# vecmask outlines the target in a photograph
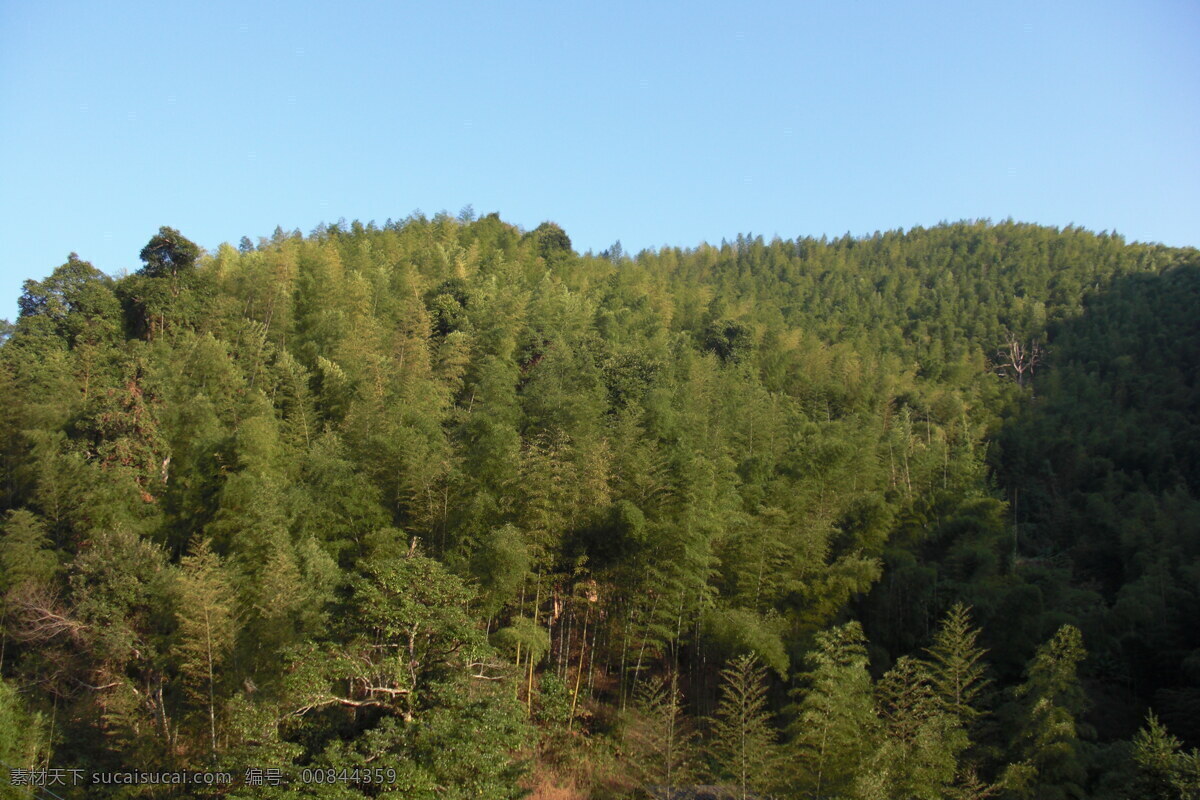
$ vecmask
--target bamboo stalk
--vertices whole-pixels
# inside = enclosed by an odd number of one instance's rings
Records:
[[[576,711],[580,689],[584,672],[584,657],[587,649],[586,645],[587,643],[586,636],[588,623],[590,616],[591,603],[589,603],[585,612],[585,617],[581,637],[579,661],[575,685],[573,694],[571,707],[568,718],[568,731],[570,728]]]

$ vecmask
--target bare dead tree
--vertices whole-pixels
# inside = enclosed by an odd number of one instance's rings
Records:
[[[1015,333],[1006,330],[1006,344],[997,351],[997,370],[1002,374],[1010,374],[1014,376],[1018,385],[1024,387],[1026,383],[1042,360],[1043,352],[1041,344],[1034,338],[1027,346]]]
[[[18,588],[8,597],[14,609],[14,623],[10,632],[17,640],[28,642],[46,642],[64,635],[74,642],[80,641],[87,627],[83,622],[73,618],[71,610],[65,608],[57,596],[30,584]]]

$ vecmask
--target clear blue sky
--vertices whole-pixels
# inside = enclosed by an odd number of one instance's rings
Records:
[[[530,229],[548,218],[562,224],[582,252],[621,240],[627,251],[732,238],[739,232],[783,236],[858,233],[981,216],[1116,230],[1133,239],[1200,246],[1200,6],[1197,2],[693,3],[470,3],[0,2],[0,317],[13,317],[22,279],[44,276],[73,250],[109,273],[140,266],[136,254],[160,225],[173,225],[205,248],[342,218],[368,221],[473,206]]]

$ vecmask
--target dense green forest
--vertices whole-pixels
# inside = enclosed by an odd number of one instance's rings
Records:
[[[26,281],[17,322],[0,330],[0,620],[0,770],[0,797],[132,797],[683,798],[705,791],[726,798],[1183,798],[1200,796],[1200,347],[1200,253],[1071,228],[973,221],[858,238],[778,240],[746,235],[717,246],[579,255],[553,222],[528,231],[468,210],[377,225],[343,222],[206,252],[166,226],[148,241],[136,271],[110,278],[74,254],[42,281]],[[230,786],[20,785],[71,768],[93,773],[228,770]]]

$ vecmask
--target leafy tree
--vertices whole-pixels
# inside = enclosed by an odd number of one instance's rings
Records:
[[[1151,711],[1147,718],[1146,725],[1133,737],[1134,759],[1141,774],[1138,789],[1141,797],[1184,800],[1200,794],[1200,752],[1194,749],[1184,752],[1178,739],[1170,734]]]
[[[508,602],[513,601],[522,581],[528,576],[531,563],[528,549],[518,530],[510,524],[498,529],[485,539],[472,558],[471,567],[472,572],[480,582],[481,588],[480,597],[485,613],[492,617]]]
[[[795,758],[796,773],[793,779],[797,789],[806,796],[821,797],[848,791],[875,742],[877,724],[873,706],[871,679],[867,669],[867,654],[861,626],[855,621],[816,635],[816,648],[806,657],[810,669],[805,675],[807,689],[802,693],[792,731],[790,746]]]
[[[110,279],[90,264],[71,252],[66,263],[59,267],[44,281],[26,281],[18,304],[24,333],[38,333],[59,337],[70,350],[76,376],[85,400],[89,397],[95,385],[103,385],[111,380],[122,326],[121,309]]]
[[[423,716],[407,722],[396,718],[387,718],[349,742],[333,741],[314,762],[322,768],[354,769],[368,762],[372,768],[393,769],[399,778],[395,784],[384,783],[382,787],[364,785],[348,792],[348,796],[372,795],[381,788],[384,793],[431,800],[439,798],[516,800],[526,794],[521,784],[529,765],[520,755],[533,736],[522,706],[507,693],[483,689],[466,691],[457,685],[439,693],[433,706]]]
[[[536,244],[538,255],[550,262],[554,262],[573,251],[570,238],[560,226],[553,222],[548,221],[542,223],[531,233]]]
[[[496,631],[493,637],[493,642],[502,649],[513,654],[518,660],[523,656],[526,662],[538,664],[550,649],[551,643],[549,631],[527,616],[519,616],[511,620],[510,624]]]
[[[780,782],[781,754],[775,730],[771,726],[767,699],[766,670],[752,655],[742,655],[732,661],[721,673],[723,683],[721,699],[711,725],[711,732],[707,748],[715,776],[721,779],[732,779],[739,800],[756,797],[772,789]]]
[[[42,714],[30,711],[14,685],[4,680],[0,680],[0,725],[6,734],[0,738],[0,763],[5,769],[5,779],[0,782],[0,798],[7,800],[25,800],[30,794],[28,787],[17,785],[12,776],[11,769],[21,769],[32,771],[45,769],[50,760],[51,743],[45,719]]]
[[[43,521],[26,509],[17,509],[9,512],[3,527],[3,534],[0,538],[0,591],[9,592],[27,584],[42,588],[50,586],[61,571],[61,564],[49,538]]]
[[[355,621],[380,648],[369,662],[372,667],[389,673],[385,684],[364,686],[361,691],[368,695],[392,687],[394,694],[403,696],[407,713],[411,714],[420,707],[420,696],[427,685],[460,671],[486,646],[468,614],[469,590],[436,560],[411,552],[402,556],[384,556],[363,564],[364,575],[354,583]]]
[[[856,237],[783,240],[744,235],[718,245],[581,256],[553,223],[526,234],[498,218],[419,214],[383,225],[340,221],[209,254],[166,227],[147,243],[140,272],[112,281],[76,257],[26,286],[16,326],[0,328],[0,583],[5,599],[0,671],[53,724],[57,762],[103,769],[219,765],[392,763],[411,796],[501,796],[518,790],[521,747],[540,761],[536,770],[602,796],[606,755],[624,746],[634,771],[663,758],[635,745],[639,730],[664,730],[665,712],[613,724],[630,695],[668,690],[674,718],[726,716],[720,669],[749,654],[784,677],[792,658],[810,653],[789,747],[792,787],[801,795],[983,797],[1009,795],[1115,794],[1133,779],[1136,720],[1152,704],[1181,741],[1197,741],[1200,561],[1196,408],[1198,259],[1196,250],[1130,243],[1115,235],[979,220]],[[1068,621],[1085,632],[1094,656],[1082,685],[1067,637],[1023,667],[1044,636]],[[1149,791],[1175,791],[1162,765],[1188,762],[1153,731],[1143,744]],[[1083,685],[1097,702],[1098,745],[1082,746]],[[281,793],[361,797],[379,787],[290,787]],[[987,714],[989,680],[1013,700]],[[568,732],[558,724],[568,683],[575,699]],[[531,715],[553,746],[529,747]],[[485,638],[520,658],[520,679]],[[774,719],[789,712],[768,692],[762,709]],[[872,690],[866,655],[884,675]],[[674,674],[670,691],[647,677]]]
[[[219,557],[211,550],[207,540],[197,540],[181,563],[178,591],[178,643],[175,650],[184,689],[193,705],[202,709],[207,725],[207,746],[210,756],[215,757],[218,745],[217,730],[217,683],[233,650],[236,636],[235,595]]]
[[[140,252],[140,257],[144,264],[141,273],[150,277],[166,277],[177,278],[180,274],[193,268],[200,254],[200,250],[198,246],[184,237],[176,229],[163,226]]]
[[[746,357],[753,344],[752,332],[744,325],[736,321],[730,320],[718,320],[710,324],[705,330],[703,344],[704,348],[714,353],[723,361],[736,361]]]
[[[54,669],[56,695],[74,700],[75,709],[101,737],[89,738],[92,749],[110,747],[133,762],[161,768],[173,763],[179,740],[179,721],[172,700],[164,631],[170,630],[171,573],[163,550],[124,528],[94,533],[87,548],[77,553],[69,566],[69,593],[66,598],[44,595],[24,604],[17,636],[34,646]]]
[[[196,270],[201,249],[173,228],[161,227],[139,254],[145,266],[119,286],[127,310],[127,314],[135,332],[151,340],[166,334],[169,328],[193,328],[204,324],[210,299],[210,288]]]
[[[877,687],[876,707],[880,725],[880,738],[856,783],[857,793],[863,797],[943,798],[953,792],[955,779],[959,772],[958,758],[968,742],[967,736],[953,712],[944,707],[936,692],[926,667],[918,660],[903,656],[882,678]]]
[[[788,658],[781,635],[779,618],[766,618],[746,609],[725,609],[717,608],[704,615],[702,626],[702,631],[707,647],[716,654],[728,657],[735,665],[744,656],[753,656],[756,661],[773,670],[781,677],[787,676],[788,668]]]
[[[109,389],[103,396],[97,395],[88,409],[87,415],[78,425],[78,433],[87,447],[86,456],[102,468],[123,476],[144,502],[154,503],[166,480],[170,454],[158,417],[159,395],[147,378],[145,362],[130,361],[124,366],[122,386]]]
[[[671,796],[693,777],[695,766],[695,734],[684,712],[682,695],[679,689],[677,676],[672,675],[667,678],[643,681],[635,694],[634,708],[625,722],[624,739],[627,748],[624,760],[630,772],[643,787]]]
[[[986,690],[990,682],[986,675],[985,651],[976,644],[980,630],[971,628],[970,609],[957,602],[946,614],[935,635],[933,645],[927,651],[929,658],[929,679],[934,691],[949,713],[968,729],[982,712],[979,707],[982,693]]]
[[[1080,746],[1078,717],[1086,707],[1086,698],[1077,675],[1077,666],[1086,656],[1080,631],[1071,625],[1064,625],[1039,649],[1027,667],[1025,681],[1014,690],[1014,696],[1021,705],[1021,719],[1013,745],[1017,756],[1031,768],[1030,781],[1023,790],[1023,794],[1037,798],[1082,797],[1086,771]]]

